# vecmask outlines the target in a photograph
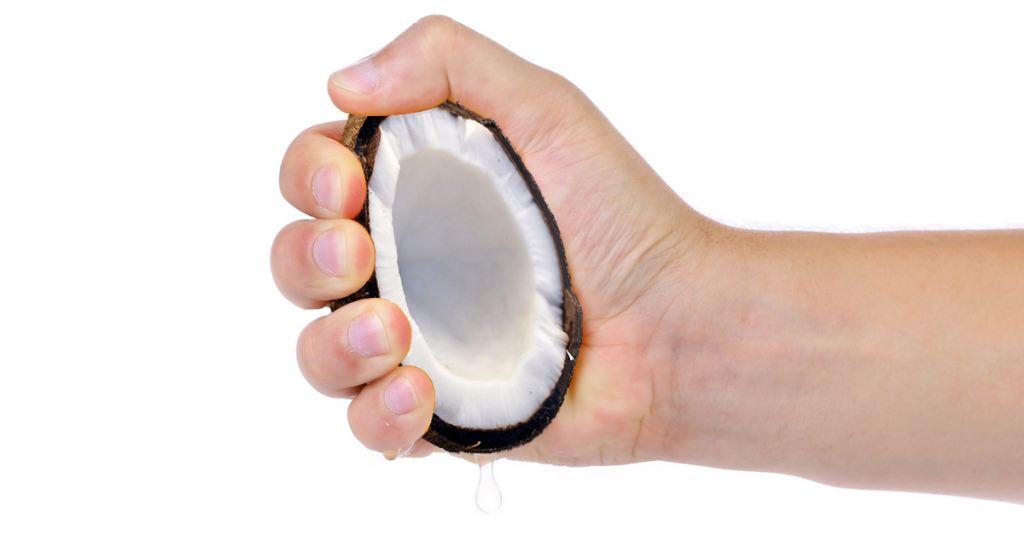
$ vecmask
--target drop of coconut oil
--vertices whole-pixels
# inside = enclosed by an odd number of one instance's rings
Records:
[[[489,456],[485,455],[474,454],[473,456],[479,467],[479,477],[476,495],[476,503],[479,510],[485,513],[490,514],[497,512],[501,506],[502,500],[501,493],[494,476],[494,465],[497,455],[496,453]]]

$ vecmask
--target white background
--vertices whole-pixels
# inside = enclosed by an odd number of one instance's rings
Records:
[[[277,294],[269,273],[269,246],[279,227],[302,216],[279,197],[278,165],[289,140],[310,124],[343,118],[325,97],[329,73],[376,50],[424,14],[447,13],[534,62],[561,73],[581,87],[685,200],[722,222],[759,227],[857,231],[903,228],[989,228],[1024,225],[1024,9],[1017,2],[850,2],[841,7],[821,2],[596,3],[520,2],[207,2],[5,2],[0,11],[0,533],[5,534],[493,534],[644,534],[1023,534],[1024,506],[949,497],[836,489],[790,477],[655,463],[613,468],[568,469],[503,462],[497,467],[506,505],[495,517],[477,513],[473,503],[476,467],[446,456],[391,462],[362,448],[346,429],[346,402],[323,398],[305,384],[295,365],[294,340],[302,326],[323,312],[299,311]]]

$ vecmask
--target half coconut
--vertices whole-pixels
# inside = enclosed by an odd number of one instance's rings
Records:
[[[416,114],[349,118],[341,141],[361,159],[367,181],[367,200],[357,220],[368,228],[376,249],[375,272],[366,285],[351,296],[330,302],[332,311],[355,300],[378,296],[396,303],[408,317],[413,331],[410,352],[401,364],[419,367],[433,380],[436,401],[432,421],[424,439],[448,451],[484,453],[502,451],[525,444],[540,434],[556,415],[564,399],[582,340],[581,309],[572,291],[564,249],[557,226],[533,178],[498,126],[455,103],[447,102],[436,108]]]

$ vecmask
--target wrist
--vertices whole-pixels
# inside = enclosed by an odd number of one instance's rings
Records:
[[[734,230],[705,218],[685,206],[666,220],[678,224],[666,226],[660,242],[665,249],[649,256],[650,262],[638,264],[635,272],[642,272],[651,282],[634,301],[631,314],[640,327],[635,345],[639,350],[637,359],[641,359],[649,372],[650,394],[650,409],[642,421],[634,455],[637,461],[656,460],[698,463],[692,443],[697,437],[694,432],[702,426],[691,412],[699,407],[698,400],[712,395],[715,389],[709,382],[718,381],[710,376],[716,369],[714,346],[719,342],[708,338],[715,309],[707,300],[716,294],[714,287],[729,288],[735,270],[725,262],[727,243],[733,241]],[[722,465],[706,459],[705,465]]]
[[[670,423],[662,459],[724,468],[798,473],[806,469],[807,458],[799,450],[802,440],[796,437],[806,422],[799,416],[805,408],[807,387],[828,382],[815,375],[822,369],[813,363],[823,355],[813,341],[821,341],[817,319],[811,317],[801,294],[799,264],[781,254],[774,240],[778,234],[736,229],[713,223],[706,225],[698,243],[681,243],[691,260],[683,256],[671,272],[670,283],[677,296],[665,314],[664,331],[672,335],[661,354],[664,371],[656,391],[662,395],[657,402],[660,411]]]

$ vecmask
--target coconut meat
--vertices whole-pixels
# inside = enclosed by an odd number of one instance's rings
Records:
[[[416,366],[428,373],[435,387],[435,414],[454,426],[495,430],[529,419],[551,392],[562,371],[568,337],[562,328],[562,280],[553,238],[527,185],[491,132],[475,121],[467,120],[437,108],[426,112],[388,117],[380,124],[380,141],[368,190],[369,226],[376,250],[376,275],[381,297],[396,303],[408,315],[412,329],[411,349],[403,364]]]

